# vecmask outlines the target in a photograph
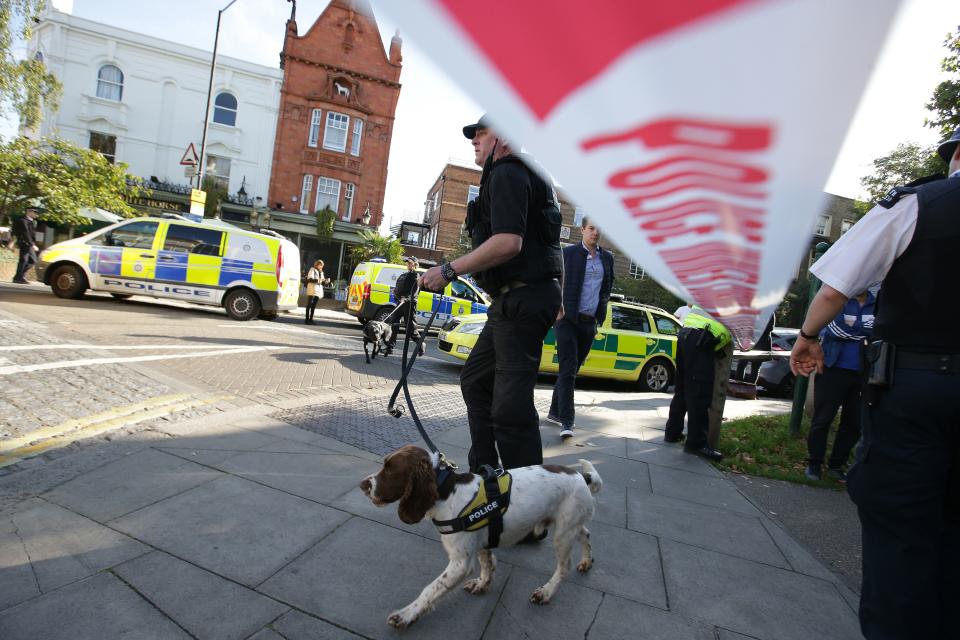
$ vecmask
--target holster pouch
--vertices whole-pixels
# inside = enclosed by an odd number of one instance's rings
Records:
[[[890,388],[893,384],[896,359],[896,345],[882,340],[878,340],[867,345],[864,350],[864,369],[867,385],[875,388],[884,389]]]

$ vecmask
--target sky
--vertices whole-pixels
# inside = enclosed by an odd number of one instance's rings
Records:
[[[828,192],[849,197],[861,196],[860,178],[870,171],[871,161],[907,141],[932,144],[938,140],[935,130],[924,127],[925,105],[937,84],[946,77],[938,68],[946,52],[942,45],[945,37],[960,25],[960,0],[903,0],[825,188]],[[447,162],[453,159],[469,164],[473,151],[460,132],[462,125],[475,121],[484,109],[465,94],[401,31],[403,42],[402,85],[393,135],[384,208],[384,226],[406,219],[420,220],[425,196]],[[165,0],[162,11],[153,0],[55,0],[55,6],[84,18],[212,51],[217,12],[230,0]],[[290,3],[283,0],[237,0],[222,17],[218,53],[277,68]],[[297,21],[300,33],[304,33],[328,4],[327,0],[298,0]],[[371,0],[383,40],[388,44],[397,27],[380,7],[391,0]],[[17,126],[9,121],[0,124],[0,135],[9,136]]]

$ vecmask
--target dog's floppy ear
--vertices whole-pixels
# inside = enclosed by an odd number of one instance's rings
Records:
[[[438,494],[433,466],[429,456],[425,451],[410,446],[411,452],[411,464],[407,487],[398,507],[398,515],[405,524],[414,524],[420,522],[424,517],[426,513],[437,502]]]

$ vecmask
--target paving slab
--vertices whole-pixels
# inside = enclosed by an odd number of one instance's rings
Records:
[[[627,501],[629,529],[676,541],[783,568],[790,568],[788,563],[761,522],[759,518],[717,508],[658,495],[628,492]]]
[[[519,569],[515,569],[510,576],[483,637],[490,640],[521,638],[552,640],[581,640],[585,637],[603,597],[603,593],[569,582],[562,582],[550,604],[542,605],[530,602],[531,593],[549,580],[551,574]]]
[[[250,636],[248,640],[286,640],[285,638],[273,630],[269,628],[262,629],[252,636]]]
[[[373,504],[370,500],[360,489],[356,487],[328,505],[346,512],[405,532],[412,533],[431,540],[440,541],[441,535],[428,517],[416,524],[410,525],[402,522],[398,516],[396,503],[380,507]]]
[[[730,510],[758,517],[761,512],[727,480],[723,477],[704,477],[704,475],[683,469],[678,469],[656,465],[650,465],[652,491],[656,494]]]
[[[161,611],[194,636],[206,640],[229,640],[248,637],[285,612],[289,607],[223,578],[162,552],[154,552],[117,566],[113,571]]]
[[[259,450],[240,454],[217,465],[222,470],[298,496],[319,502],[329,502],[348,492],[359,484],[362,479],[380,468],[379,464],[351,456],[319,450],[300,443],[290,443],[302,450],[298,452],[276,452]]]
[[[796,573],[667,540],[661,540],[664,568],[672,611],[763,640],[806,640],[810,638],[845,640],[860,637],[857,619],[832,583]]]
[[[594,563],[593,569],[586,573],[579,573],[574,568],[580,557],[581,549],[576,543],[571,553],[571,570],[565,581],[667,609],[667,601],[657,540],[652,536],[593,521],[589,525]],[[497,549],[496,557],[519,567],[549,575],[553,573],[556,563],[552,544],[549,539],[535,545],[521,545]]]
[[[286,493],[239,478],[227,476],[201,486],[113,521],[113,526],[160,549],[221,575],[250,586],[258,584],[326,535],[350,517],[344,513]]]
[[[794,571],[833,582],[838,580],[837,576],[828,569],[820,562],[803,546],[782,529],[780,525],[767,518],[762,518],[761,521],[773,540],[785,557]]]
[[[695,455],[685,453],[681,444],[658,444],[635,439],[626,439],[627,451],[626,457],[654,465],[660,465],[715,477],[721,477],[720,473],[712,465]]]
[[[653,607],[607,594],[604,598],[588,637],[597,639],[614,638],[628,638],[640,640],[715,640],[715,635],[712,627],[704,623]]]
[[[0,610],[38,595],[41,591],[32,567],[29,556],[13,521],[8,518],[1,518],[0,523]]]
[[[441,574],[447,564],[447,557],[441,544],[361,518],[353,518],[324,540],[263,584],[259,590],[308,613],[370,638],[397,638],[397,632],[385,622],[390,614],[412,602],[425,586]],[[458,638],[479,638],[511,571],[510,565],[498,566],[490,592],[476,597],[456,587],[438,602],[435,610],[416,622],[409,632],[414,638],[447,639],[455,632]],[[349,585],[363,585],[350,589]]]
[[[191,640],[190,636],[115,576],[106,571],[95,576],[51,592],[0,613],[0,639],[9,640]]]
[[[152,449],[144,449],[85,474],[48,492],[44,498],[98,521],[105,522],[221,476],[217,471],[164,452]]]
[[[149,548],[141,543],[78,514],[40,499],[32,499],[25,502],[9,516],[28,556],[41,592],[47,592],[83,578],[147,552]]]
[[[359,636],[321,620],[309,616],[299,611],[292,610],[270,625],[274,629],[286,640],[360,640]]]

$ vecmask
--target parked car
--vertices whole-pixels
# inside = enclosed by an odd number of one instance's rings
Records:
[[[661,392],[666,390],[675,379],[677,335],[681,326],[670,313],[657,307],[623,302],[620,297],[612,297],[604,323],[599,327],[590,352],[580,372],[581,376],[636,381],[642,389]],[[486,321],[486,314],[474,314],[451,319],[443,325],[437,343],[439,351],[461,361],[467,359]],[[545,338],[540,367],[540,372],[553,373],[559,372],[554,333],[552,327]]]
[[[795,377],[790,369],[789,358],[785,357],[763,362],[759,370],[758,384],[774,394],[787,397],[792,396],[795,382]],[[789,353],[797,339],[799,333],[799,329],[783,328],[778,327],[771,332],[771,348],[773,352]]]

